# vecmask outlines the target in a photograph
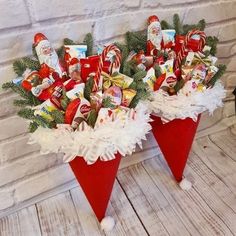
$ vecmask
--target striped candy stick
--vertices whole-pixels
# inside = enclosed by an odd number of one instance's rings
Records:
[[[111,69],[110,73],[112,74],[113,73],[112,69],[113,67],[118,68],[120,67],[121,61],[121,53],[118,47],[113,44],[112,44],[108,46],[103,50],[102,54],[102,58],[103,62],[105,61],[107,56],[109,52],[114,51],[115,53],[115,59],[116,60],[112,61]]]
[[[110,73],[112,73],[112,69],[114,65],[115,68],[119,68],[121,63],[121,53],[118,47],[113,44],[109,45],[110,46],[105,47],[101,55],[100,54],[100,58],[97,72],[96,73],[94,78],[94,82],[93,91],[98,91],[99,89],[99,83],[102,71],[103,65],[103,64],[106,60],[106,58],[108,54],[110,51],[114,51],[116,53],[115,56],[115,60],[112,62],[111,69]]]
[[[198,35],[200,36],[198,48],[199,51],[203,51],[202,50],[205,45],[206,41],[206,35],[203,31],[197,30],[191,30],[193,31],[189,31],[185,38],[183,45],[181,46],[181,50],[178,52],[177,57],[175,63],[175,70],[179,68],[183,59],[185,56],[187,46],[193,35]]]

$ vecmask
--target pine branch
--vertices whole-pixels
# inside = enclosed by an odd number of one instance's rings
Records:
[[[90,100],[90,94],[91,94],[94,82],[93,77],[91,77],[86,81],[85,86],[84,92],[84,96],[89,102]]]
[[[140,32],[140,31],[138,32],[127,32],[126,35],[126,40],[129,51],[135,50],[133,51],[138,52],[141,50],[146,51],[146,45],[147,37],[146,33]]]
[[[22,60],[26,68],[30,68],[29,69],[38,71],[40,69],[40,65],[39,61],[31,59],[30,57],[26,57],[22,58]]]
[[[141,71],[137,72],[137,73],[133,75],[133,77],[136,82],[141,80],[142,82],[142,80],[147,74],[147,72],[145,71]]]
[[[107,97],[103,99],[102,102],[102,106],[105,108],[109,108],[114,109],[115,107],[114,103],[113,105],[112,102],[111,97]]]
[[[219,41],[219,40],[218,38],[214,36],[212,37],[213,36],[208,36],[206,39],[206,45],[210,46],[211,47],[210,54],[214,56],[216,55],[217,51],[217,45]]]
[[[23,76],[22,75],[26,69],[26,66],[21,59],[19,60],[17,60],[13,62],[13,69],[15,73],[19,76]]]
[[[175,84],[174,89],[176,93],[181,89],[182,89],[185,83],[186,82],[182,79],[178,81],[177,80],[176,86]]]
[[[129,50],[127,45],[119,43],[115,43],[115,44],[120,50],[122,54],[121,66],[120,67],[120,72],[123,73],[124,67],[125,62],[129,54]]]
[[[20,110],[19,110],[17,114],[22,118],[32,120],[36,119],[35,118],[34,114],[34,110],[33,110],[29,108],[24,108]]]
[[[199,21],[197,25],[197,28],[202,31],[204,31],[206,26],[206,23],[204,19],[203,19]]]
[[[64,57],[64,52],[65,54],[64,47],[65,46],[62,46],[56,50],[56,52],[58,56],[58,58],[62,60]]]
[[[87,120],[88,125],[94,128],[97,118],[98,114],[96,110],[94,109],[92,109],[89,114]]]
[[[20,100],[15,100],[13,101],[13,105],[19,107],[31,106],[32,105],[29,100],[18,99]]]
[[[63,112],[60,110],[52,110],[54,111],[50,112],[51,115],[56,124],[63,124],[64,122],[64,112]]]
[[[187,24],[183,25],[183,34],[185,35],[190,31],[194,29],[202,30],[202,32],[205,28],[205,26],[206,24],[204,19],[201,20],[197,23],[199,24],[193,24],[191,25]]]
[[[28,129],[30,133],[32,133],[36,131],[39,126],[36,122],[30,122]]]
[[[173,18],[173,22],[174,28],[176,32],[176,34],[182,34],[183,33],[183,29],[182,25],[180,21],[179,15],[178,14],[174,14]]]
[[[157,64],[154,65],[155,74],[156,78],[160,77],[162,73],[161,70],[160,66]]]
[[[83,41],[87,46],[87,51],[86,55],[89,56],[93,55],[93,38],[91,33],[90,33],[86,34],[86,35]]]
[[[3,84],[2,87],[5,90],[10,89],[14,92],[18,94],[23,98],[26,100],[28,100],[29,105],[34,106],[41,104],[41,102],[29,91],[24,90],[23,88],[17,85],[12,82],[7,82]]]
[[[209,83],[206,85],[211,86],[213,87],[217,80],[221,78],[225,72],[227,68],[226,65],[221,64],[217,66],[219,70],[218,71],[209,82]]]
[[[76,45],[76,43],[72,40],[68,38],[65,38],[64,41],[64,45]]]
[[[161,22],[161,27],[163,30],[168,29],[173,29],[174,27],[170,25],[167,21],[163,20]]]

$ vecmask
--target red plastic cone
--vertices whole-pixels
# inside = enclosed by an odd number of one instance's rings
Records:
[[[182,179],[184,170],[187,160],[192,144],[196,131],[198,125],[200,120],[200,114],[196,123],[191,118],[187,118],[183,120],[179,119],[176,119],[165,124],[163,124],[160,118],[156,116],[150,117],[155,121],[151,122],[153,134],[164,156],[173,175],[179,183]]]
[[[88,165],[82,157],[77,157],[69,163],[73,171],[89,202],[98,220],[100,221],[104,218],[107,207],[111,194],[113,186],[118,169],[121,158],[121,154],[116,154],[116,159],[109,161],[105,161],[97,160],[93,165]]]

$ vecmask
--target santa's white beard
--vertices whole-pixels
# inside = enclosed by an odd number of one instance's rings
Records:
[[[58,57],[56,53],[54,52],[50,55],[46,55],[42,56],[44,57],[42,61],[51,68],[53,69],[61,75],[62,73],[59,63]]]

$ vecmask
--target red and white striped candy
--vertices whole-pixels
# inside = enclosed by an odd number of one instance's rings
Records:
[[[185,39],[184,43],[183,43],[180,51],[178,52],[175,64],[175,70],[179,68],[183,59],[185,56],[187,46],[190,40],[193,35],[198,35],[200,36],[198,50],[201,51],[205,45],[206,41],[206,35],[203,31],[197,30],[191,30],[193,31],[189,31],[185,38]]]
[[[113,44],[109,45],[110,46],[105,47],[100,57],[98,68],[98,69],[94,78],[94,82],[93,91],[98,91],[99,89],[98,87],[102,71],[103,65],[103,64],[106,60],[106,58],[109,52],[114,51],[115,53],[115,58],[113,62],[112,61],[111,69],[110,73],[112,73],[112,68],[119,68],[121,63],[121,53],[118,47]]]

